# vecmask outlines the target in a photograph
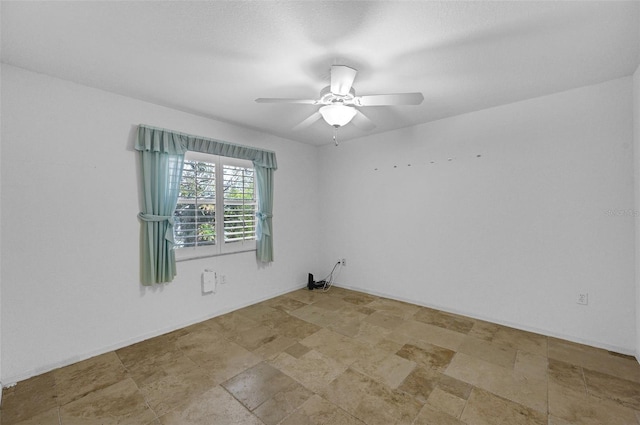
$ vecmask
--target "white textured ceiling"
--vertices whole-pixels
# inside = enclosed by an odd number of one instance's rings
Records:
[[[318,144],[331,143],[332,128],[321,120],[305,130],[293,132],[291,128],[317,110],[318,106],[289,104],[255,104],[256,97],[289,97],[316,98],[329,79],[331,64],[345,64],[359,69],[354,85],[358,95],[421,91],[426,100],[419,106],[369,107],[360,109],[378,126],[369,133],[385,131],[630,75],[640,62],[640,2],[546,2],[255,1],[20,2],[2,1],[0,5],[2,32],[2,62],[147,101],[241,125],[305,143]],[[349,124],[339,131],[342,140],[369,134]]]

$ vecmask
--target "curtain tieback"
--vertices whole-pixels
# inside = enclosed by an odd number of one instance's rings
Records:
[[[174,221],[174,216],[167,216],[148,214],[142,212],[137,215],[142,221],[149,222],[161,222],[165,221],[169,224],[165,233],[165,239],[174,245],[174,235],[173,231]]]
[[[270,229],[268,224],[267,219],[273,217],[273,214],[270,214],[262,212],[256,212],[256,216],[260,221],[262,230],[262,234],[269,236],[271,235]]]

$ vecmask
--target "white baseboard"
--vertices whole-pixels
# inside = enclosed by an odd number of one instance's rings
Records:
[[[473,315],[463,311],[420,302],[414,299],[410,299],[391,294],[339,283],[334,283],[335,286],[396,300],[439,310],[501,325],[542,335],[603,349],[627,355],[635,356],[640,363],[640,355],[636,354],[635,350],[625,347],[614,346],[609,344],[605,344],[601,342],[588,340],[543,329],[528,326],[524,324],[498,320],[494,318],[477,315]]]
[[[244,303],[232,306],[197,319],[135,337],[117,343],[84,353],[80,355],[69,357],[60,361],[54,362],[35,369],[4,378],[4,382],[8,382],[4,387],[10,387],[23,380],[63,367],[100,355],[126,347],[130,345],[174,331],[243,308],[293,291],[307,286],[305,284],[301,286],[296,286]]]

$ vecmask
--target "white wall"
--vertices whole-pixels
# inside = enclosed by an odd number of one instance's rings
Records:
[[[639,93],[638,72],[631,77],[343,143],[317,148],[3,65],[2,70],[2,155],[0,159],[1,257],[0,333],[2,337],[0,378],[5,384],[225,312],[303,285],[308,271],[323,275],[339,257],[349,260],[338,280],[342,285],[625,352],[636,352],[635,310],[640,307],[640,280],[634,288],[634,231],[632,98]],[[149,289],[139,286],[139,241],[137,163],[132,147],[138,122],[274,150],[278,156],[274,216],[276,262],[268,268],[258,268],[252,253],[178,263],[178,277],[170,284]],[[209,297],[200,295],[200,272],[211,267],[227,275],[228,284]],[[577,292],[589,291],[589,306],[575,305]]]
[[[634,211],[635,219],[635,257],[636,267],[635,271],[636,297],[636,316],[635,320],[636,326],[636,357],[640,362],[640,254],[640,159],[640,65],[636,70],[633,76],[633,112],[634,134],[634,168],[635,174],[634,178],[635,188],[635,207]]]
[[[2,405],[2,390],[3,386],[2,381],[2,314],[2,261],[0,260],[0,406]],[[1,165],[2,161],[2,157],[1,153],[2,149],[2,143],[0,143],[0,257],[1,260],[2,256],[2,228],[1,224],[2,208],[2,186],[1,182],[2,178],[2,167]],[[0,130],[2,127],[2,106],[0,103]],[[0,67],[0,97],[2,92],[2,88],[1,79],[2,70]],[[2,135],[0,133],[0,142],[2,139]]]
[[[337,281],[340,285],[455,312],[628,353],[635,353],[634,224],[632,137],[632,78],[626,78],[342,143],[340,147],[326,146],[321,149],[321,197],[324,264],[331,264],[338,258],[347,257],[347,264]],[[576,305],[578,292],[589,293],[589,306]]]
[[[305,285],[307,272],[313,269],[316,262],[319,231],[308,223],[317,222],[317,148],[34,73],[2,65],[2,253],[1,274],[2,380],[5,384],[244,306]],[[274,213],[274,238],[275,262],[267,268],[258,268],[254,252],[178,263],[178,276],[172,283],[147,289],[139,284],[139,244],[137,156],[133,149],[135,127],[141,123],[276,151],[279,168],[275,174]],[[227,283],[213,295],[201,296],[200,274],[207,267],[227,275]]]

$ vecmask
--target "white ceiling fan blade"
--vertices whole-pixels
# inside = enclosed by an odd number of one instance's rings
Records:
[[[321,118],[321,114],[318,112],[316,112],[310,116],[300,123],[294,127],[293,128],[294,132],[308,127],[312,124],[314,123]]]
[[[396,105],[420,105],[424,99],[423,93],[400,93],[398,94],[368,95],[356,97],[355,103],[360,106],[373,106]]]
[[[348,95],[358,70],[342,65],[333,65],[331,68],[331,92],[334,94],[343,96]]]
[[[254,100],[257,103],[284,103],[307,104],[317,104],[318,100],[308,99],[300,99],[278,98],[258,98]]]
[[[361,112],[357,110],[356,114],[352,120],[351,121],[354,125],[360,129],[367,131],[369,131],[375,128],[376,127],[374,123],[367,117]]]

